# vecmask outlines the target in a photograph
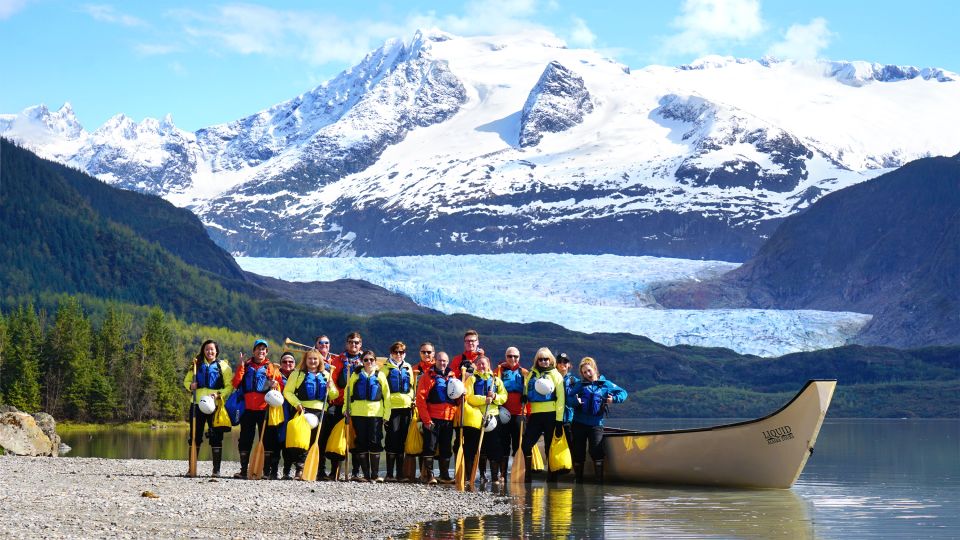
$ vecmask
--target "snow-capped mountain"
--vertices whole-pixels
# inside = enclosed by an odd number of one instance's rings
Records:
[[[954,155],[960,148],[960,76],[938,69],[851,62],[802,63],[711,57],[680,67],[651,66],[633,71],[591,50],[571,49],[549,34],[461,38],[433,30],[407,41],[391,40],[337,77],[298,97],[246,118],[190,133],[177,129],[169,118],[139,122],[119,115],[92,133],[83,130],[68,104],[56,112],[39,105],[15,115],[0,115],[0,133],[47,157],[74,165],[110,183],[160,195],[199,214],[216,241],[233,253],[264,256],[524,252],[616,253],[736,260],[750,256],[780,219],[801,210],[825,194],[865,180],[924,155]]]

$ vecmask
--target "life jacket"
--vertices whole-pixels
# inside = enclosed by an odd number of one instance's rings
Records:
[[[538,402],[557,401],[557,389],[555,388],[553,392],[548,396],[544,396],[537,391],[535,387],[536,379],[545,376],[549,371],[545,373],[541,373],[534,371],[530,377],[527,386],[527,399],[531,402]],[[541,377],[535,377],[538,373]]]
[[[489,391],[494,388],[494,380],[493,375],[485,379],[479,376],[475,375],[474,378],[474,395],[482,396],[486,396]]]
[[[217,390],[225,388],[225,384],[219,359],[209,364],[203,361],[198,361],[196,376],[197,388],[203,388]]]
[[[580,410],[584,413],[593,416],[601,416],[604,403],[606,399],[606,395],[604,382],[599,380],[591,383],[583,383],[581,390],[578,394],[583,402]]]
[[[505,390],[509,393],[523,393],[523,377],[522,370],[519,368],[515,370],[507,369],[502,369],[501,376]]]
[[[295,392],[296,397],[302,401],[313,401],[326,399],[327,391],[327,379],[322,374],[306,372],[300,385]]]
[[[378,370],[368,376],[364,371],[358,372],[358,377],[354,384],[353,390],[351,394],[351,401],[359,400],[368,401],[378,401],[384,398],[383,396],[378,377]]]
[[[407,393],[410,391],[411,385],[410,375],[408,370],[403,368],[403,364],[402,364],[394,369],[390,369],[387,373],[387,382],[391,393],[397,392],[402,393]]]
[[[338,388],[344,388],[347,386],[348,380],[352,370],[352,360],[359,359],[360,355],[350,358],[345,353],[340,356],[343,368],[340,370],[336,382]]]
[[[268,369],[271,364],[266,362],[258,368],[249,362],[246,365],[243,378],[243,385],[244,392],[255,392],[264,394],[270,390],[270,380],[268,376]]]
[[[445,376],[434,371],[432,373],[435,383],[428,395],[426,399],[427,402],[436,404],[445,403],[454,403],[447,397],[447,380]]]

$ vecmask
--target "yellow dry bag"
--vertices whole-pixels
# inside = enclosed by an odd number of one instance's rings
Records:
[[[283,405],[279,406],[268,406],[268,413],[267,426],[275,426],[280,425],[284,422],[284,418]]]
[[[287,425],[286,438],[286,448],[296,448],[306,450],[309,448],[311,440],[310,441],[311,430],[310,426],[303,414],[297,414],[294,418],[289,421]]]
[[[559,437],[555,436],[553,437],[549,453],[548,459],[551,472],[555,472],[568,471],[572,469],[572,459],[568,444],[565,437],[562,433]]]
[[[345,423],[342,418],[334,427],[331,431],[325,449],[325,453],[331,455],[345,456],[347,452],[347,440],[345,432]]]
[[[408,429],[404,447],[404,452],[410,456],[419,455],[423,450],[423,439],[421,431],[417,428],[418,416],[416,409],[414,409],[411,422]]]
[[[218,397],[216,411],[215,409],[213,420],[213,427],[224,429],[229,431],[232,427],[232,424],[228,413],[222,399]]]

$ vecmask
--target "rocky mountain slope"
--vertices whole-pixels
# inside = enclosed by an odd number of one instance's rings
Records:
[[[189,133],[176,128],[171,118],[136,122],[120,114],[92,133],[84,131],[69,104],[54,112],[42,105],[0,117],[0,132],[45,156],[77,167],[115,185],[160,195],[197,213],[216,242],[232,253],[259,256],[348,255],[402,255],[439,253],[550,252],[640,254],[739,261],[750,257],[779,222],[828,193],[869,179],[918,157],[955,154],[960,147],[960,76],[939,69],[850,62],[801,63],[709,57],[681,67],[652,66],[632,71],[592,50],[570,49],[550,34],[461,38],[433,30],[406,41],[392,40],[337,77],[295,98],[239,120]]]
[[[786,219],[754,257],[740,267],[710,281],[673,283],[654,288],[651,292],[664,307],[687,308],[754,307],[792,309],[850,310],[875,316],[854,340],[860,343],[910,347],[960,344],[960,163],[960,156],[919,159],[873,180],[825,196],[804,212]]]

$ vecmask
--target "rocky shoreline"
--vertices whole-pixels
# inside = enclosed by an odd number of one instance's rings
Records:
[[[41,458],[6,455],[0,457],[0,538],[268,538],[317,537],[374,539],[403,534],[419,522],[506,513],[510,511],[509,498],[486,492],[462,493],[449,486],[425,486],[414,484],[370,484],[338,482],[255,481],[184,477],[186,461],[83,458]],[[209,471],[210,463],[199,462],[199,471]],[[234,471],[225,463],[224,473],[231,476]]]

